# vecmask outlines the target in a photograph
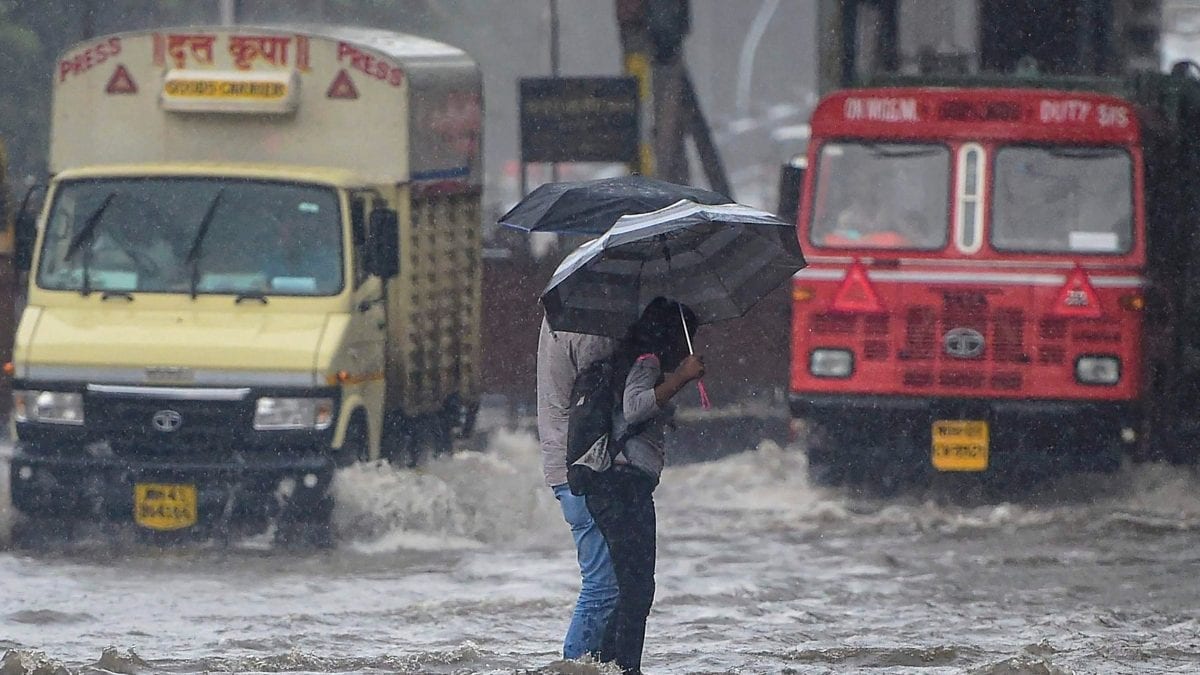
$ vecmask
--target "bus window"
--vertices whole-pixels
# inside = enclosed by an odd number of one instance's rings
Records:
[[[942,145],[853,142],[829,142],[822,146],[816,169],[817,192],[821,198],[814,206],[810,235],[811,242],[816,246],[851,248],[940,249],[946,244],[948,224],[949,149]]]
[[[1133,222],[1132,165],[1129,153],[1119,148],[1041,147],[1003,147],[996,153],[990,241],[997,249],[1028,252],[1058,252],[1114,254],[1127,252],[1131,247]]]
[[[983,202],[981,196],[983,177],[982,147],[977,144],[966,144],[959,149],[959,166],[958,170],[956,246],[962,253],[975,253],[982,247],[981,231]]]

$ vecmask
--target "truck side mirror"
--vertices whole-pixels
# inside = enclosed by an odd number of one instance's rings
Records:
[[[399,271],[399,259],[400,251],[398,214],[394,209],[375,207],[370,214],[368,228],[368,238],[365,265],[368,272],[384,279],[395,277]]]
[[[807,162],[806,158],[799,157],[781,166],[780,172],[778,216],[786,222],[796,225],[798,217],[799,200],[802,192]]]
[[[28,272],[31,266],[37,231],[37,219],[42,209],[47,192],[47,186],[43,184],[36,184],[28,189],[23,199],[15,220],[14,243],[14,265],[19,272]]]
[[[364,200],[360,197],[355,197],[350,200],[350,214],[353,246],[360,247],[366,242],[367,234],[366,230],[367,226],[366,221]]]

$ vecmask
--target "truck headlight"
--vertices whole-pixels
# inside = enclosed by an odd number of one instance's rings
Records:
[[[1077,381],[1082,384],[1097,385],[1114,385],[1120,380],[1120,359],[1115,356],[1080,356],[1075,363],[1075,376]]]
[[[333,400],[329,398],[296,398],[262,397],[257,400],[253,428],[257,430],[287,430],[310,429],[323,430],[329,428],[333,419]]]
[[[849,350],[843,349],[817,348],[810,353],[809,370],[811,374],[817,377],[836,378],[847,378],[853,373],[854,356]]]
[[[19,422],[37,422],[80,426],[84,424],[84,416],[82,394],[77,393],[31,390],[15,390],[13,394],[13,404],[15,420]]]

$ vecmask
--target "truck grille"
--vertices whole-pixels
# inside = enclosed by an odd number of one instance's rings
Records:
[[[934,307],[918,306],[909,308],[905,314],[905,343],[902,358],[909,360],[931,360],[959,363],[963,362],[950,356],[941,348],[940,337],[953,328],[969,328],[987,337],[987,342],[982,359],[1002,363],[1027,363],[1030,359],[1025,350],[1025,312],[1020,308],[1000,308],[989,312],[986,305],[946,303],[940,317]]]
[[[119,447],[152,447],[167,451],[203,451],[219,447],[227,447],[242,440],[251,427],[253,418],[253,401],[197,401],[113,396],[90,393],[86,398],[86,416],[91,430]],[[173,411],[179,415],[179,429],[167,432],[155,428],[153,421],[156,414],[164,411]]]
[[[915,390],[938,387],[966,390],[1021,391],[1026,385],[1026,366],[1057,366],[1066,362],[1069,344],[1089,341],[1097,343],[1120,342],[1120,333],[1093,328],[1087,333],[1074,334],[1070,321],[1061,318],[1031,316],[1028,307],[998,305],[999,299],[977,291],[942,291],[942,303],[911,304],[895,314],[860,314],[833,312],[815,313],[807,317],[807,329],[811,336],[851,347],[863,363],[880,363],[895,359],[901,367],[898,374],[902,387]],[[984,353],[973,359],[956,358],[948,354],[943,343],[946,332],[960,328],[978,332],[984,339]]]

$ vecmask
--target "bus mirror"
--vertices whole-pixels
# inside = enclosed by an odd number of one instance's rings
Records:
[[[380,207],[374,207],[370,214],[365,264],[368,272],[384,279],[392,278],[399,273],[399,223],[396,210]]]
[[[41,212],[47,191],[47,186],[43,184],[37,184],[29,188],[23,199],[15,220],[14,243],[14,262],[16,269],[20,272],[28,272],[31,266],[34,246],[36,239],[36,225],[38,216]]]
[[[807,163],[805,158],[798,158],[781,166],[779,189],[779,204],[777,214],[784,221],[792,224],[796,224],[798,216],[799,199],[802,192]]]

